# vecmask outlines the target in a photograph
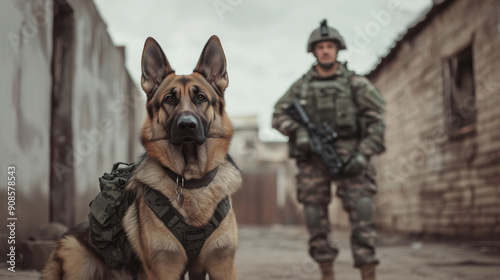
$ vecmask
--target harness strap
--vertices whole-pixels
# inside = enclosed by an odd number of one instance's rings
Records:
[[[179,241],[183,246],[190,261],[198,255],[205,241],[218,227],[229,211],[231,207],[229,198],[227,197],[222,200],[217,206],[212,217],[207,224],[201,227],[195,227],[190,225],[185,222],[185,218],[174,208],[167,197],[166,197],[160,192],[146,185],[144,198],[146,203],[171,232]]]
[[[138,274],[140,263],[136,256],[133,256],[132,261],[131,259],[129,266],[130,264],[130,271],[132,278],[132,280],[138,280]]]

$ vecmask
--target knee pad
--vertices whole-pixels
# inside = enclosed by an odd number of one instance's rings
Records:
[[[337,248],[330,246],[323,246],[321,247],[310,247],[309,251],[309,255],[315,260],[318,262],[328,261],[332,261],[335,260],[338,255],[339,251]]]
[[[356,204],[356,213],[359,220],[359,221],[372,222],[374,221],[374,203],[372,198],[367,196],[366,196],[359,199]]]

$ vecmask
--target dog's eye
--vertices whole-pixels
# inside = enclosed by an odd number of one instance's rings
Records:
[[[165,101],[169,103],[173,102],[173,96],[172,95],[168,95],[165,97]]]
[[[197,98],[199,101],[203,101],[207,99],[206,98],[204,95],[200,94],[198,96],[197,94]]]

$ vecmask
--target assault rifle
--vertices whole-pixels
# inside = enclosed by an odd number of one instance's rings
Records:
[[[317,126],[312,123],[304,109],[297,99],[286,109],[286,113],[290,115],[302,124],[307,130],[313,144],[315,151],[321,159],[325,165],[331,178],[334,178],[340,171],[342,167],[342,163],[333,146],[338,136],[338,135],[331,127],[328,123],[324,122]]]

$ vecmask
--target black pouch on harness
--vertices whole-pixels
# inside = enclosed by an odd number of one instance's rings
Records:
[[[135,163],[127,164],[118,162],[114,164],[111,173],[106,173],[99,178],[100,192],[95,199],[90,202],[90,212],[88,216],[89,220],[90,242],[98,248],[101,252],[107,265],[112,268],[118,269],[124,266],[130,262],[133,255],[132,249],[127,239],[123,229],[122,220],[131,202],[132,196],[125,188],[132,173],[135,167]],[[125,167],[119,167],[122,163]]]

